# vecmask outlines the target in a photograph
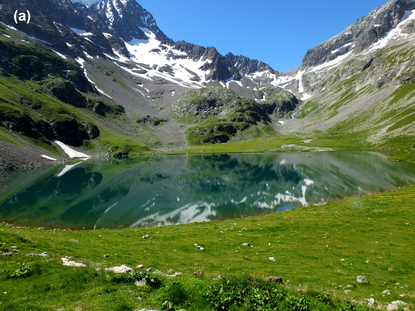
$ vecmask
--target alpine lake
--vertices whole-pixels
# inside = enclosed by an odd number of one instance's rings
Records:
[[[145,156],[122,160],[92,159],[74,164],[8,172],[0,172],[0,221],[30,227],[83,229],[160,226],[243,217],[278,212],[350,197],[385,191],[415,183],[415,163],[388,162],[386,155],[372,152],[332,152],[318,152],[247,154]]]

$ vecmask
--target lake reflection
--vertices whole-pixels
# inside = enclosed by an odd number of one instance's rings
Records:
[[[366,194],[395,188],[415,181],[415,168],[413,164],[388,162],[384,156],[376,153],[326,152],[322,153],[205,155],[143,157],[137,159],[112,162],[88,161],[72,167],[55,167],[48,171],[35,170],[0,174],[0,220],[33,226],[68,228],[103,228],[133,226],[153,226],[205,221],[276,212],[354,195]]]

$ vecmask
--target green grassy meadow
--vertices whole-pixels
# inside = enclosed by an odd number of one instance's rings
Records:
[[[414,225],[415,187],[406,187],[394,191],[347,199],[318,206],[312,206],[280,213],[261,216],[173,226],[88,231],[52,230],[40,230],[16,227],[5,224],[0,227],[0,253],[12,250],[12,246],[17,246],[18,252],[10,257],[0,257],[0,310],[138,310],[145,308],[160,310],[179,310],[178,305],[185,310],[216,310],[206,294],[212,284],[220,289],[218,277],[234,276],[238,278],[249,276],[254,280],[245,290],[254,287],[268,277],[277,275],[283,278],[284,285],[276,288],[284,293],[284,308],[257,308],[252,304],[230,305],[229,310],[367,310],[367,299],[374,298],[384,310],[391,301],[401,300],[409,304],[409,310],[415,302],[415,281],[412,274],[415,270]],[[162,287],[154,288],[148,286],[138,287],[133,283],[125,282],[103,271],[106,267],[119,266],[123,264],[133,268],[140,264],[164,272],[181,272],[182,276],[176,278],[160,277]],[[61,257],[71,256],[73,261],[85,263],[87,267],[74,268],[61,265]],[[26,277],[18,278],[11,276],[23,263],[30,265],[31,274]],[[366,276],[370,284],[357,284],[356,279],[360,275]],[[29,253],[39,254],[47,250],[49,257],[31,257]],[[195,276],[194,271],[203,270],[204,276]],[[195,243],[205,247],[204,252],[194,247]],[[149,235],[149,239],[143,239],[142,235]],[[268,257],[274,257],[276,262],[270,261]],[[252,246],[242,246],[247,242]]]

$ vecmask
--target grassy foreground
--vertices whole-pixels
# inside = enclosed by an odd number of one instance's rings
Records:
[[[13,246],[17,246],[18,252],[9,257],[0,256],[0,310],[139,310],[144,307],[161,310],[164,301],[164,310],[179,305],[187,310],[215,310],[214,302],[225,295],[214,297],[216,291],[236,282],[234,293],[241,295],[242,290],[251,290],[269,276],[282,276],[285,285],[281,287],[271,286],[278,297],[283,297],[285,310],[367,310],[367,298],[374,298],[383,310],[391,301],[401,300],[409,304],[409,310],[415,302],[415,280],[412,275],[415,270],[414,223],[415,187],[407,187],[394,191],[360,197],[270,215],[194,224],[160,227],[87,231],[51,230],[38,230],[4,225],[0,227],[0,253],[13,250]],[[150,286],[138,287],[128,280],[107,274],[102,269],[123,264],[133,268],[140,264],[164,272],[183,272],[179,278],[157,277],[161,282],[161,287],[155,289]],[[85,263],[87,267],[74,268],[61,265],[61,257],[71,256],[73,261]],[[228,310],[282,310],[243,304],[235,308],[236,301]],[[356,279],[360,275],[366,276],[370,284],[357,284]],[[231,278],[217,282],[219,274],[224,278],[232,275],[237,277],[237,282]],[[35,257],[27,254],[46,252],[49,257]],[[204,252],[194,247],[194,242],[204,247]],[[194,276],[196,270],[204,271],[204,276]],[[31,273],[24,272],[28,264]],[[268,258],[275,257],[275,263]],[[142,235],[150,235],[146,240]],[[242,246],[247,242],[252,246]],[[241,277],[250,276],[250,280]]]

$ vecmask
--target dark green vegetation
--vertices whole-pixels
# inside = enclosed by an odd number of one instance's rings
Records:
[[[210,87],[195,91],[191,91],[181,100],[173,106],[173,114],[179,122],[189,123],[192,122],[198,125],[190,126],[186,131],[187,139],[190,145],[212,144],[225,143],[235,137],[243,140],[261,137],[276,134],[271,131],[272,127],[268,127],[265,131],[261,130],[262,126],[270,124],[278,118],[284,116],[295,109],[298,101],[292,94],[279,88],[271,87],[266,87],[260,90],[253,92],[253,97],[261,101],[257,102],[253,99],[242,98],[232,91],[221,87]]]
[[[174,226],[115,230],[76,231],[60,230],[40,230],[0,226],[1,253],[18,248],[10,257],[0,257],[0,298],[2,310],[55,310],[61,308],[68,310],[129,310],[144,308],[159,309],[173,306],[177,310],[179,306],[187,310],[216,310],[221,305],[229,306],[228,310],[270,310],[269,306],[278,306],[279,310],[367,310],[366,299],[373,297],[383,309],[391,301],[401,300],[409,304],[415,304],[415,282],[411,274],[415,270],[413,241],[415,236],[413,223],[414,215],[415,192],[413,186],[385,193],[353,198],[337,202],[258,217]],[[171,278],[152,274],[116,276],[103,272],[104,268],[123,265],[135,268],[139,264],[167,273],[182,272],[182,276]],[[61,265],[60,258],[71,256],[73,261],[85,263],[87,267],[74,268]],[[134,283],[137,278],[152,278],[157,286],[137,287]],[[273,274],[283,278],[284,286],[267,283],[265,279]],[[370,284],[356,284],[357,275],[366,275]],[[29,254],[39,254],[48,251],[48,257],[37,257]],[[194,271],[203,270],[204,276],[194,276]],[[194,242],[204,247],[204,251],[194,248]],[[241,243],[252,244],[248,248]],[[275,257],[274,263],[268,257]],[[391,294],[383,294],[387,289]],[[149,238],[141,239],[148,234]]]

